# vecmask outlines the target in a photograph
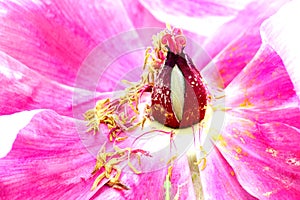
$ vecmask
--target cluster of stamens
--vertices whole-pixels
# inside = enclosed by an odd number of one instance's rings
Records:
[[[139,160],[141,155],[148,156],[150,156],[149,153],[140,149],[136,149],[126,148],[122,149],[116,146],[113,147],[113,151],[107,152],[106,151],[106,144],[104,144],[98,153],[95,167],[92,173],[92,175],[94,175],[99,172],[102,171],[95,180],[92,187],[93,191],[104,178],[105,178],[109,181],[107,181],[107,185],[112,187],[116,189],[124,189],[128,190],[129,188],[119,180],[121,175],[121,168],[119,164],[127,160],[127,164],[134,173],[138,174],[142,173],[134,167],[130,160],[133,155]]]

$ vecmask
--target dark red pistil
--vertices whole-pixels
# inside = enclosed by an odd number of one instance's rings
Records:
[[[200,122],[204,118],[207,104],[207,93],[206,88],[203,83],[201,79],[201,75],[192,62],[188,55],[183,53],[179,54],[174,54],[173,52],[169,51],[165,62],[155,82],[152,93],[151,100],[152,98],[151,112],[154,119],[163,124],[169,127],[174,128],[184,128]],[[171,84],[171,74],[173,69],[176,64],[184,76],[185,82],[185,91],[182,91],[184,96],[184,100],[182,120],[178,120],[174,112],[172,104],[171,95],[172,91]]]

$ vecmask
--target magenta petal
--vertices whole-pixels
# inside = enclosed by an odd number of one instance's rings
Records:
[[[300,5],[298,1],[292,1],[292,2],[283,7],[282,9],[263,24],[261,31],[263,36],[263,40],[268,44],[272,46],[280,56],[282,59],[290,76],[297,94],[300,98],[300,67],[299,69],[300,60],[299,56],[300,52],[300,38],[299,40],[300,31],[297,27],[298,21],[300,15],[299,11]]]
[[[284,65],[283,64],[281,59],[271,47],[264,44],[255,57],[243,70],[228,86],[225,90],[226,94],[227,107],[237,109],[265,109],[276,108],[286,104],[297,102],[296,96],[293,85]]]
[[[299,144],[300,140],[299,121],[300,121],[299,100],[294,89],[294,86],[281,58],[269,45],[263,44],[253,59],[233,80],[225,89],[226,97],[226,106],[228,109],[226,113],[226,120],[218,146],[221,153],[233,169],[242,187],[252,195],[260,199],[298,199],[300,195],[300,182],[298,181],[300,177],[300,151]]]
[[[120,32],[129,30],[133,28],[131,21],[128,17],[127,13],[124,9],[121,1],[79,1],[73,2],[57,0],[58,1],[33,1],[21,2],[5,1],[0,3],[0,11],[1,9],[0,22],[1,31],[0,38],[0,50],[5,52],[16,59],[50,79],[72,86],[81,63],[90,51],[100,42]]]
[[[247,192],[242,187],[239,183],[233,169],[230,166],[220,153],[215,147],[207,157],[207,165],[205,169],[201,173],[201,178],[204,196],[204,199],[210,199],[212,200],[216,199],[220,200],[237,199],[248,199],[246,200],[256,199]]]
[[[35,110],[31,111],[25,111],[11,115],[4,115],[0,116],[0,130],[2,130],[0,133],[0,147],[1,145],[0,152],[0,158],[1,158],[7,155],[7,153],[11,150],[13,142],[14,142],[19,131],[25,127],[30,121],[35,114],[41,111],[42,110]]]
[[[295,104],[283,104],[281,107],[272,109],[265,110],[263,109],[255,110],[250,109],[244,110],[234,109],[234,112],[232,112],[233,115],[249,119],[252,121],[260,123],[277,122],[285,124],[295,128],[300,129],[300,123],[299,125],[300,117],[300,112],[299,107],[297,102],[293,103]]]
[[[0,160],[0,196],[6,199],[27,199],[31,198],[44,199],[73,199],[84,198],[90,193],[90,189],[94,179],[90,177],[91,169],[92,171],[95,163],[95,157],[89,153],[79,137],[75,122],[85,126],[82,122],[76,121],[67,117],[62,117],[52,111],[44,111],[35,115],[27,126],[19,132],[12,149],[8,155]],[[86,137],[90,136],[86,133]]]
[[[286,124],[278,122],[260,123],[255,123],[250,120],[237,117],[233,117],[234,113],[230,111],[226,116],[226,121],[225,126],[222,132],[222,140],[218,145],[218,147],[225,158],[232,167],[241,185],[252,195],[260,199],[289,199],[294,200],[299,199],[300,195],[300,149],[299,145],[300,139],[300,130]]]
[[[0,61],[1,65],[0,76],[2,90],[0,90],[0,114],[9,114],[25,110],[40,109],[51,109],[63,115],[72,116],[74,109],[78,109],[83,104],[94,103],[94,98],[98,96],[104,97],[109,94],[99,94],[78,89],[63,85],[50,80],[28,68],[8,55],[0,52]],[[76,94],[76,100],[74,97]]]
[[[233,19],[220,27],[217,31],[212,34],[205,43],[205,48],[211,57],[214,57],[218,54],[226,47],[230,48],[233,42],[239,40],[239,38],[249,37],[257,35],[259,30],[259,27],[263,21],[272,15],[284,4],[289,0],[280,0],[278,1],[267,0],[263,1],[241,2],[245,6],[241,7],[239,11]],[[198,32],[201,34],[201,26]],[[245,41],[241,43],[250,42]],[[232,47],[235,48],[235,46]]]
[[[259,26],[254,26],[249,30],[241,35],[226,47],[215,57],[214,61],[222,79],[224,86],[226,87],[240,72],[253,58],[257,51],[261,45],[261,38],[259,32]]]
[[[220,27],[214,34],[207,38],[204,44],[204,47],[207,52],[213,59],[216,66],[219,71],[224,83],[225,87],[232,81],[254,56],[261,45],[260,26],[262,22],[277,11],[286,1],[266,1],[254,2],[250,4],[241,11],[239,13],[234,19]],[[199,34],[201,34],[201,30],[199,30]]]

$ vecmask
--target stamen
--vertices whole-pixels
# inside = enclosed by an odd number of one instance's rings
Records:
[[[171,198],[171,189],[172,187],[171,178],[173,166],[172,165],[168,167],[168,174],[167,172],[166,178],[164,182],[165,194],[165,200],[170,200]]]
[[[195,165],[200,165],[202,162],[203,160],[203,163],[200,169],[202,172],[206,167],[206,158],[205,157],[200,159],[196,162],[195,161]]]
[[[201,154],[205,155],[194,163],[196,165],[200,165],[203,161],[203,163],[200,169],[202,171],[206,168],[206,164],[207,158],[206,160],[207,153],[202,146],[200,146],[200,150]]]
[[[201,199],[202,195],[203,197],[203,192],[201,183],[199,167],[195,165],[195,162],[197,162],[197,158],[196,154],[194,150],[190,150],[187,155],[188,157],[189,167],[192,180],[193,185],[196,198],[194,199]]]
[[[93,176],[97,171],[104,169],[104,173],[103,171],[95,180],[92,187],[93,191],[104,178],[105,178],[109,179],[108,185],[117,189],[127,189],[129,188],[120,182],[121,170],[122,169],[117,165],[126,160],[128,165],[133,172],[137,174],[142,173],[134,167],[130,161],[131,158],[131,154],[134,154],[143,152],[142,150],[138,150],[132,151],[131,148],[126,148],[122,149],[115,145],[114,146],[114,152],[106,152],[105,143],[101,148],[98,154],[97,159],[96,165],[92,173]],[[115,177],[110,177],[112,176],[112,172],[116,172]]]
[[[100,182],[105,176],[105,172],[104,172],[100,174],[95,180],[92,186],[91,190],[95,190]]]
[[[129,161],[128,161],[128,165],[133,172],[137,174],[140,174],[142,172],[138,170],[132,165],[133,164]]]

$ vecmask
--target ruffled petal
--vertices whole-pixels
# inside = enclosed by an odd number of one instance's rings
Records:
[[[121,1],[80,1],[72,2],[71,1],[34,1],[30,2],[12,1],[5,1],[0,3],[1,14],[0,19],[1,32],[0,37],[0,49],[21,62],[30,68],[35,70],[48,78],[68,85],[73,86],[77,71],[80,65],[87,55],[97,44],[114,35],[134,28],[132,23],[125,10]]]
[[[0,144],[1,147],[0,152],[0,158],[1,158],[7,155],[7,153],[11,150],[13,142],[14,142],[19,131],[25,127],[30,121],[35,114],[41,111],[42,110],[35,110],[31,111],[26,111],[18,113],[16,113],[12,115],[4,115],[0,116],[0,130],[2,130],[0,133],[0,139],[1,137]]]
[[[257,52],[262,43],[260,33],[260,26],[262,22],[277,11],[286,1],[262,1],[260,2],[254,2],[249,5],[236,16],[236,18],[220,27],[216,32],[205,41],[204,48],[213,60],[222,78],[225,87],[232,81],[254,56]],[[211,67],[211,64],[206,67]]]
[[[299,69],[300,60],[299,56],[300,52],[300,45],[299,47],[300,39],[299,40],[300,31],[297,26],[300,15],[299,13],[300,3],[297,1],[293,1],[280,9],[277,13],[264,23],[261,29],[262,34],[264,42],[272,46],[280,56],[282,59],[290,76],[297,94],[300,98],[300,67]]]
[[[225,125],[222,132],[222,139],[218,143],[218,147],[225,158],[233,169],[241,185],[252,195],[260,199],[298,199],[300,196],[300,153],[299,143],[300,141],[300,130],[283,123],[277,122],[261,123],[252,121],[244,117],[243,118],[232,116],[236,114],[230,111],[226,116]]]
[[[300,141],[300,113],[298,104],[299,100],[289,75],[279,55],[268,45],[264,44],[260,49],[253,59],[225,89],[227,110],[225,118],[224,127],[221,132],[222,136],[217,139],[218,148],[233,169],[241,185],[252,195],[260,199],[298,199],[300,195],[300,153],[299,143]]]
[[[35,72],[4,53],[0,52],[0,63],[1,67],[0,72],[1,87],[0,94],[0,114],[9,114],[25,110],[39,109],[41,108],[54,110],[63,115],[72,116],[73,114],[72,109],[75,109],[85,103],[93,103],[95,97],[104,97],[108,94],[100,94],[84,91],[85,90],[76,89],[59,84]]]
[[[251,109],[262,109],[266,110],[279,107],[297,102],[293,85],[282,61],[278,54],[269,46],[264,44],[255,57],[228,86],[225,90],[226,96],[226,106],[230,108]]]
[[[277,1],[267,0],[259,1],[245,2],[244,6],[236,15],[232,20],[224,24],[217,30],[212,34],[210,36],[205,43],[204,46],[210,56],[214,57],[221,52],[225,47],[229,46],[236,41],[241,37],[246,37],[254,34],[256,35],[262,22],[272,15],[283,5],[290,0],[281,0]],[[201,33],[201,30],[197,31]]]
[[[248,31],[239,36],[219,53],[213,60],[219,73],[225,88],[240,72],[252,59],[257,52],[261,45],[261,38],[259,34],[259,30],[258,26],[254,26]]]
[[[8,155],[0,160],[0,187],[1,189],[0,196],[6,199],[27,199],[31,198],[44,199],[61,199],[59,198],[69,199],[84,198],[89,194],[93,179],[90,175],[95,163],[95,157],[86,150],[95,147],[95,143],[88,143],[92,146],[84,146],[83,141],[89,140],[94,135],[84,134],[81,139],[78,134],[78,128],[75,124],[84,126],[82,122],[66,117],[62,117],[52,111],[44,111],[35,115],[27,126],[19,132],[12,149]]]
[[[214,148],[207,157],[207,164],[205,169],[201,173],[201,180],[203,189],[204,199],[211,200],[220,199],[218,200],[239,199],[248,199],[246,200],[256,199],[247,192],[242,187],[239,183],[233,169],[231,167],[216,148]]]

